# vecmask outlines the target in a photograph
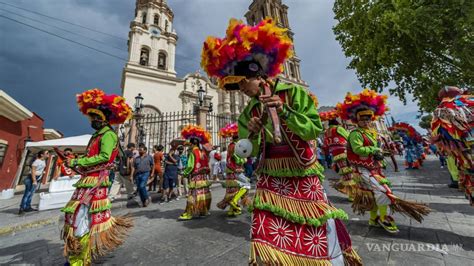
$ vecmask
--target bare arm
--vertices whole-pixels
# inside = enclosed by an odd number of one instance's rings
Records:
[[[31,171],[33,185],[34,184],[36,185],[37,184],[36,177],[36,166],[32,166]]]

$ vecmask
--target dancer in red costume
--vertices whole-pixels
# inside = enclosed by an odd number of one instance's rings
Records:
[[[271,79],[282,72],[283,62],[292,55],[292,42],[283,29],[277,27],[272,19],[267,18],[255,26],[249,26],[238,20],[231,20],[224,39],[209,37],[204,44],[202,55],[202,65],[209,76],[218,78],[220,87],[227,90],[239,90],[251,98],[239,118],[239,138],[243,139],[247,138],[253,156],[259,156],[259,165],[257,172],[259,176],[255,197],[250,209],[254,212],[252,218],[250,263],[272,265],[361,265],[361,259],[352,248],[350,238],[340,218],[347,219],[347,213],[331,205],[322,186],[322,166],[318,164],[314,151],[314,141],[322,130],[321,122],[313,100],[305,89],[297,85],[280,83]]]
[[[65,242],[64,255],[68,257],[69,265],[90,265],[93,259],[103,255],[122,244],[127,233],[132,226],[132,218],[111,216],[111,203],[107,195],[110,184],[109,173],[114,166],[114,161],[119,152],[119,144],[117,135],[111,125],[121,124],[131,117],[131,109],[125,102],[125,98],[115,95],[107,95],[99,89],[92,89],[77,96],[77,101],[81,112],[89,117],[92,127],[96,130],[88,144],[85,156],[77,159],[67,158],[67,165],[82,174],[80,180],[74,185],[76,189],[71,199],[61,211],[65,213],[65,223],[63,228],[62,237]]]

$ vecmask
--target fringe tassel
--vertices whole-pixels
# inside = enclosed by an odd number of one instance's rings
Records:
[[[65,224],[62,230],[61,234],[61,238],[65,243],[63,251],[63,255],[66,257],[70,255],[70,254],[77,255],[81,253],[81,251],[82,247],[80,242],[79,239],[74,236],[74,232],[73,227],[68,224]]]
[[[352,247],[349,248],[343,251],[344,261],[344,265],[347,266],[361,266],[363,265],[362,260],[356,251],[352,249]]]
[[[229,203],[233,198],[237,192],[239,190],[234,191],[236,192],[230,193],[226,193],[226,196],[225,194],[224,199],[216,204],[217,207],[223,210],[229,205]]]
[[[114,217],[110,218],[107,222],[93,226],[91,229],[91,239],[90,237],[92,259],[95,259],[100,256],[102,256],[111,251],[122,244],[127,236],[129,231],[133,226],[133,219],[128,216],[121,216],[119,217]]]
[[[322,181],[324,178],[323,174],[324,170],[323,166],[318,163],[317,161],[311,165],[307,167],[300,165],[297,159],[293,157],[289,157],[287,158],[266,159],[262,162],[261,167],[257,171],[260,173],[268,174],[276,177],[299,176],[318,175]]]
[[[297,214],[306,218],[319,218],[323,217],[326,213],[333,212],[339,210],[323,201],[300,200],[283,197],[279,195],[266,190],[257,190],[255,196],[257,199],[257,196],[262,204],[270,204],[281,208],[289,212]]]
[[[208,193],[198,195],[195,197],[191,194],[188,198],[186,207],[185,212],[186,212],[193,215],[199,215],[208,213],[210,206],[212,197],[210,192],[206,192]]]
[[[60,210],[60,211],[66,213],[74,213],[78,206],[79,206],[80,202],[79,200],[71,200],[66,204],[67,205]]]
[[[423,221],[423,216],[424,216],[428,215],[431,211],[431,210],[426,204],[403,200],[399,198],[396,198],[395,200],[390,206],[393,212],[394,211],[399,212],[408,216],[414,219],[420,223]]]
[[[248,206],[252,203],[252,199],[247,195],[247,193],[241,198],[240,203],[240,204],[244,206],[244,207]]]
[[[372,191],[368,190],[364,190],[359,188],[355,190],[355,195],[354,193],[352,208],[354,213],[364,215],[366,211],[369,211],[375,208],[376,204],[376,202]]]
[[[107,198],[102,200],[97,200],[93,201],[89,210],[89,213],[95,213],[103,211],[110,209],[112,205],[111,204],[110,200]]]
[[[357,184],[352,180],[343,180],[342,179],[335,181],[331,181],[331,185],[332,187],[340,192],[349,196],[352,197],[356,194],[357,190]]]
[[[269,245],[264,244],[259,242],[251,242],[250,260],[249,265],[302,265],[325,266],[331,266],[332,264],[329,259],[319,259],[302,256],[295,255],[284,252],[274,248]]]
[[[99,177],[97,176],[88,176],[82,178],[72,186],[79,188],[91,188],[95,187],[99,180]],[[106,177],[104,181],[101,183],[101,187],[107,187],[111,184],[108,177]]]

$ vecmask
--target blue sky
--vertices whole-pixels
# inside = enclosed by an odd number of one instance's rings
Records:
[[[114,55],[120,58],[109,56],[0,17],[0,88],[24,105],[44,118],[46,127],[58,129],[67,136],[83,134],[91,132],[87,119],[78,112],[75,100],[75,94],[87,89],[98,87],[109,93],[120,93],[121,74],[125,61],[119,58],[127,59],[127,40],[130,22],[133,18],[135,4],[132,0],[0,0],[0,16],[5,16],[101,50]],[[362,89],[353,70],[346,69],[349,59],[345,58],[339,43],[335,40],[332,29],[336,22],[333,18],[332,1],[324,0],[283,0],[289,7],[290,26],[295,34],[295,51],[302,61],[301,65],[302,77],[309,84],[311,89],[319,98],[321,105],[335,105],[338,101],[342,101],[347,91],[357,92]],[[202,43],[208,35],[223,36],[230,17],[242,18],[252,0],[167,0],[175,15],[174,26],[179,36],[176,59],[178,75],[183,77],[186,73],[198,70]],[[395,98],[390,96],[389,101],[391,112],[396,120],[405,121],[417,126],[417,105],[409,99],[406,106]],[[8,3],[97,30],[117,37],[98,33],[1,4]],[[61,30],[56,27],[85,36],[81,37]],[[24,16],[34,19],[29,21]]]

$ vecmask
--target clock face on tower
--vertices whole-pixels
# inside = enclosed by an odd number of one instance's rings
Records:
[[[161,32],[158,28],[154,27],[150,27],[149,31],[151,35],[156,37],[160,36]]]

